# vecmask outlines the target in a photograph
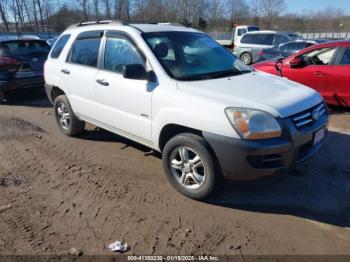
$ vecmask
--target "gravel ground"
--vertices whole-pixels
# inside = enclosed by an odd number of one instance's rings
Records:
[[[125,254],[171,254],[175,255],[206,254],[220,255],[233,254],[245,255],[280,254],[350,254],[350,112],[338,109],[332,109],[329,134],[323,150],[319,154],[290,173],[252,182],[226,183],[218,194],[205,203],[191,200],[174,191],[162,173],[160,156],[149,154],[149,149],[88,124],[86,132],[77,138],[69,138],[61,134],[55,124],[52,109],[42,92],[20,93],[10,97],[8,103],[0,106],[0,254],[38,254],[42,255],[65,254],[74,247],[86,254],[109,254],[105,246],[116,240],[124,240],[132,248]]]

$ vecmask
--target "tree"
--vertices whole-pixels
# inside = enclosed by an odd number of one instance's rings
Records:
[[[270,29],[272,27],[274,19],[279,16],[282,11],[284,10],[285,6],[285,1],[283,0],[255,0],[252,2],[254,7],[253,8],[258,11],[260,15],[263,19],[265,27]]]
[[[198,28],[199,30],[203,30],[203,31],[207,29],[208,25],[207,21],[201,17],[198,19]]]
[[[4,25],[5,31],[8,32],[9,30],[9,26],[6,14],[5,5],[6,4],[5,0],[4,1],[0,1],[0,13],[1,19]]]

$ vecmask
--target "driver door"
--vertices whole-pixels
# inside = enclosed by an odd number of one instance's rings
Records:
[[[289,67],[283,70],[283,75],[289,79],[307,86],[312,88],[316,90],[322,94],[325,90],[328,80],[328,72],[334,67],[333,64],[336,51],[335,46],[330,48],[322,48],[313,50],[303,54],[301,58],[304,64],[302,66],[295,68],[291,68]]]
[[[96,75],[95,90],[97,105],[97,111],[98,121],[110,129],[114,131],[143,143],[148,144],[151,139],[151,105],[152,93],[148,89],[148,81],[144,80],[128,79],[123,76],[123,69],[125,65],[136,64],[140,64],[146,68],[146,61],[143,55],[139,51],[133,40],[123,33],[115,32],[107,32],[105,40],[103,56],[100,68]]]

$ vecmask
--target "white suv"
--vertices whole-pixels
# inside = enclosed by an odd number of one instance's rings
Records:
[[[313,155],[321,146],[327,131],[328,111],[321,96],[316,91],[291,81],[254,70],[247,66],[205,34],[188,28],[166,24],[131,24],[114,21],[98,21],[71,26],[63,33],[55,44],[45,65],[46,93],[54,105],[57,122],[62,132],[71,137],[84,131],[85,121],[138,142],[162,153],[164,171],[170,182],[178,191],[192,198],[203,199],[216,189],[222,177],[233,180],[249,180],[278,173],[289,168]]]

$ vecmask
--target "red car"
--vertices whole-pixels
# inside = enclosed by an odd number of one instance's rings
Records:
[[[277,75],[282,76],[310,87],[320,92],[323,96],[328,104],[350,107],[350,40],[346,41],[337,41],[320,44],[303,50],[296,54],[282,60],[277,61],[267,61],[256,64],[252,66],[257,70]]]

